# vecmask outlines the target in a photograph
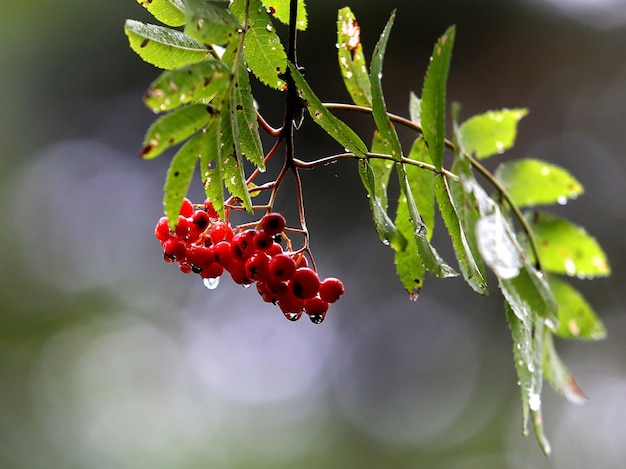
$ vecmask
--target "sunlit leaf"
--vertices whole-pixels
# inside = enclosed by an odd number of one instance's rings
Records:
[[[542,321],[536,321],[526,324],[520,320],[509,304],[506,304],[506,311],[512,335],[514,360],[520,386],[522,403],[522,421],[524,434],[528,434],[528,420],[532,415],[532,421],[537,439],[542,449],[546,454],[550,454],[550,447],[543,433],[543,427],[541,419],[541,394],[543,378],[542,372],[543,354],[543,337],[544,327]]]
[[[580,278],[588,278],[608,276],[611,270],[606,255],[596,240],[581,227],[574,224],[567,220],[552,214],[541,212],[533,212],[526,215],[534,234],[542,265],[545,270],[552,272]]]
[[[290,16],[290,0],[266,0],[264,3],[273,16],[283,23],[288,25]],[[307,30],[307,12],[304,0],[298,0],[297,18],[296,25],[298,30]]]
[[[165,69],[172,69],[199,62],[210,56],[207,48],[182,32],[165,27],[145,23],[133,20],[127,20],[125,24],[125,32],[129,40],[130,46],[143,60],[157,67]]]
[[[554,346],[552,335],[549,330],[544,331],[543,352],[543,365],[542,369],[544,377],[553,388],[557,392],[562,395],[571,402],[578,404],[586,403],[588,399],[579,386],[569,370],[563,363],[558,355]]]
[[[459,131],[460,140],[465,151],[470,154],[474,154],[479,159],[492,156],[496,154],[500,154],[514,145],[518,122],[529,112],[525,109],[505,109],[497,111],[490,111],[480,115],[470,118],[461,125]]]
[[[606,329],[582,295],[571,285],[553,276],[549,276],[548,282],[558,304],[559,329],[555,332],[558,336],[569,339],[585,339],[598,340],[606,337]]]
[[[358,161],[359,169],[359,174],[368,195],[374,223],[379,236],[383,244],[390,245],[395,251],[402,250],[406,247],[407,242],[387,213],[386,193],[386,189],[381,183],[381,179],[373,172],[369,159],[363,159]]]
[[[211,119],[205,130],[205,143],[204,150],[200,156],[200,165],[201,179],[205,190],[205,194],[210,201],[222,220],[224,219],[224,181],[222,165],[222,157],[220,131],[220,116],[213,114]]]
[[[445,145],[445,122],[446,88],[450,63],[455,36],[455,27],[451,26],[444,34],[435,45],[430,63],[428,67],[423,87],[421,106],[421,118],[424,137],[428,145],[434,165],[439,169],[442,167],[442,162]]]
[[[286,72],[287,58],[283,45],[275,31],[268,13],[260,0],[251,0],[248,15],[248,28],[245,38],[245,58],[247,65],[258,79],[266,85],[276,89],[281,89],[285,88],[285,82],[278,76]],[[230,8],[243,25],[245,13],[245,0],[234,0]]]
[[[410,117],[411,121],[421,126],[421,101],[419,97],[413,92],[410,93],[409,107]]]
[[[371,86],[366,64],[360,39],[360,28],[353,13],[348,6],[339,10],[337,22],[337,34],[338,56],[340,69],[345,86],[355,104],[363,106],[371,107]]]
[[[170,166],[167,172],[164,188],[164,197],[163,202],[165,215],[168,217],[169,226],[174,228],[177,224],[179,214],[183,199],[188,191],[199,156],[203,151],[203,145],[205,141],[203,134],[198,134],[183,145],[174,156],[171,161]]]
[[[223,2],[211,2],[203,0],[183,0],[186,7],[186,25],[184,30],[187,35],[205,44],[216,45],[221,45],[230,42],[236,34],[240,26],[235,16],[229,9],[225,7]]]
[[[330,113],[312,90],[301,74],[293,64],[289,64],[289,68],[307,109],[316,124],[320,125],[327,133],[345,148],[357,156],[367,156],[367,147],[356,133],[344,123]]]
[[[144,97],[145,104],[155,112],[161,112],[174,109],[188,103],[198,102],[207,104],[217,95],[225,91],[230,81],[230,70],[223,62],[211,59],[174,70],[163,72],[151,85]]]
[[[399,160],[402,156],[402,150],[397,133],[388,115],[382,89],[382,69],[384,56],[389,36],[395,17],[395,10],[391,15],[376,45],[372,58],[370,73],[371,92],[372,104],[372,114],[378,130],[383,140],[389,145],[390,155],[395,159]]]
[[[168,148],[186,139],[204,127],[209,121],[213,111],[211,107],[200,104],[196,104],[178,109],[161,117],[150,126],[144,139],[144,145],[140,155],[146,159],[151,159],[159,155]]]
[[[184,6],[181,0],[137,0],[139,4],[140,4],[145,8],[157,19],[168,26],[177,27],[185,24],[185,19]]]
[[[460,269],[464,278],[475,291],[481,294],[487,294],[488,292],[486,281],[476,262],[469,242],[465,232],[464,226],[459,217],[459,213],[455,207],[451,191],[449,187],[450,183],[446,177],[438,175],[435,181],[437,200],[440,211],[445,224],[451,237],[456,256],[459,263]]]
[[[495,171],[495,176],[505,188],[516,205],[520,207],[557,203],[562,204],[566,203],[568,199],[574,199],[583,193],[583,186],[566,170],[556,165],[535,159],[524,159],[500,164]]]
[[[369,165],[374,176],[374,184],[376,188],[376,195],[384,209],[387,210],[388,204],[388,200],[387,193],[390,175],[394,164],[392,161],[386,159],[370,158],[368,161]],[[383,140],[378,131],[376,130],[372,139],[371,152],[381,154],[388,154],[388,147],[387,142]]]

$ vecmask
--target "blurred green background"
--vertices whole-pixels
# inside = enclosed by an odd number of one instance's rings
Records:
[[[122,29],[125,18],[150,19],[135,1],[95,2],[5,0],[0,22],[0,214],[0,468],[384,468],[622,468],[626,460],[626,317],[624,307],[626,188],[626,1],[557,0],[352,2],[368,56],[393,7],[399,11],[388,48],[383,82],[390,111],[406,114],[409,90],[419,91],[432,45],[449,24],[457,24],[457,38],[451,71],[449,98],[463,103],[463,117],[499,107],[528,107],[532,113],[522,121],[517,147],[503,158],[533,156],[570,168],[588,190],[582,198],[556,209],[597,236],[612,260],[613,274],[609,279],[576,282],[607,326],[609,338],[601,343],[558,343],[559,349],[591,400],[585,407],[571,405],[546,388],[543,395],[544,417],[554,454],[546,460],[532,438],[521,436],[520,408],[509,335],[499,295],[478,299],[462,281],[429,279],[417,303],[409,302],[394,274],[391,253],[377,241],[354,166],[350,161],[305,174],[304,187],[313,247],[321,275],[343,277],[348,291],[320,327],[305,320],[289,324],[273,306],[262,304],[256,293],[224,281],[214,292],[163,262],[152,232],[161,211],[161,192],[168,156],[146,163],[137,157],[145,129],[155,117],[142,105],[142,93],[158,72],[130,52]],[[346,1],[309,0],[310,30],[299,35],[299,60],[322,99],[346,101],[335,58],[335,16]],[[337,151],[307,120],[296,144],[301,159],[312,159]],[[282,116],[282,96],[260,93],[261,109],[276,126]],[[278,203],[292,217],[296,209],[287,189]],[[435,240],[441,252],[450,259],[449,241],[440,234]]]

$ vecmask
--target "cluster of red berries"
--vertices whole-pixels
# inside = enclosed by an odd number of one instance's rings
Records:
[[[288,320],[296,321],[306,312],[312,322],[318,324],[323,321],[330,304],[338,300],[344,292],[343,282],[335,278],[327,278],[321,281],[317,273],[309,267],[307,259],[302,252],[284,251],[280,243],[286,224],[285,218],[279,213],[267,213],[255,228],[242,229],[238,227],[234,229],[227,223],[221,220],[208,199],[202,206],[195,207],[186,197],[183,202],[175,229],[171,232],[167,217],[162,217],[156,225],[155,235],[163,247],[164,261],[172,263],[177,262],[182,272],[200,274],[208,288],[215,288],[222,274],[227,271],[235,282],[247,287],[254,284],[264,301],[277,304]]]

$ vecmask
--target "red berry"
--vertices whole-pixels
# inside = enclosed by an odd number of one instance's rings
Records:
[[[283,249],[281,245],[277,243],[274,242],[269,248],[266,252],[270,257],[273,257],[279,254],[283,254]]]
[[[320,282],[319,278],[316,272],[306,267],[302,267],[297,269],[289,283],[290,289],[296,297],[307,300],[316,296],[319,290]]]
[[[178,238],[185,239],[189,237],[190,229],[193,225],[192,220],[182,215],[179,214],[177,224],[175,230],[175,234]]]
[[[227,269],[229,269],[229,266],[234,262],[234,258],[232,252],[231,244],[227,241],[222,241],[213,245],[213,251],[215,259],[217,262]]]
[[[325,314],[328,310],[329,306],[328,302],[324,301],[318,296],[312,298],[305,301],[304,306],[306,313],[310,315],[319,314]]]
[[[279,307],[283,313],[297,313],[301,312],[304,306],[304,301],[294,295],[289,291],[284,294],[279,296],[277,303]]]
[[[220,264],[215,262],[205,268],[199,273],[202,278],[216,278],[221,276],[224,271],[224,267]]]
[[[304,267],[308,267],[308,261],[304,254],[299,254],[294,258],[296,265],[297,268]]]
[[[210,222],[209,220],[209,216],[206,212],[198,211],[193,214],[192,219],[193,224],[197,227],[195,228],[201,232],[203,232],[208,227]]]
[[[273,212],[265,215],[261,220],[261,225],[264,231],[271,236],[281,233],[284,229],[286,225],[286,220],[282,215],[278,213]]]
[[[234,282],[238,284],[245,285],[252,283],[252,281],[246,274],[245,267],[245,263],[234,260],[229,267],[228,270]]]
[[[224,222],[218,221],[211,226],[209,233],[210,238],[214,245],[221,241],[231,241],[234,236],[234,233],[231,227]]]
[[[191,273],[193,270],[192,266],[188,264],[184,263],[179,264],[179,266],[182,273],[187,274]]]
[[[192,245],[187,249],[186,254],[186,258],[187,262],[193,266],[203,269],[211,265],[215,260],[212,248],[201,245]]]
[[[206,211],[209,217],[213,220],[219,220],[219,215],[215,209],[213,205],[208,198],[204,201],[205,212]]]
[[[289,256],[285,254],[278,254],[271,258],[270,265],[270,272],[271,278],[275,281],[287,281],[292,278],[296,271],[296,266],[294,260]]]
[[[252,280],[257,281],[265,280],[269,279],[269,273],[270,271],[269,266],[270,258],[265,254],[261,252],[257,252],[247,259],[245,263],[245,271],[248,278]]]
[[[168,257],[172,260],[180,260],[184,259],[186,251],[186,247],[184,243],[180,240],[175,238],[170,238],[163,242],[163,248],[164,256]]]
[[[256,250],[254,243],[254,238],[256,234],[255,230],[250,229],[237,234],[233,238],[231,244],[234,258],[238,260],[243,262],[254,254]]]
[[[320,285],[319,292],[321,299],[329,303],[333,303],[338,300],[340,296],[344,294],[344,286],[342,282],[338,278],[329,277],[324,280]]]
[[[256,249],[260,251],[267,251],[274,245],[274,241],[272,236],[262,230],[257,232],[254,238],[254,244]]]
[[[163,216],[159,220],[155,228],[155,232],[154,233],[156,238],[162,242],[171,237],[171,233],[169,229],[169,225],[167,217]]]
[[[192,203],[189,199],[185,197],[183,200],[179,213],[181,215],[184,217],[190,217],[192,216],[194,212],[194,208]]]

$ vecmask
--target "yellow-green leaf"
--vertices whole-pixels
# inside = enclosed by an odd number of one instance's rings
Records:
[[[290,0],[266,0],[264,3],[268,9],[269,12],[276,18],[283,23],[288,25],[290,16]],[[298,30],[306,30],[308,25],[306,8],[304,0],[298,0],[297,11],[297,18],[296,25]]]
[[[525,109],[505,109],[497,111],[490,111],[480,115],[470,118],[461,125],[459,130],[459,134],[462,146],[467,153],[473,154],[480,159],[486,158],[497,154],[501,154],[514,145],[518,122],[529,112]]]
[[[348,6],[339,10],[337,22],[338,57],[340,69],[345,86],[355,104],[363,106],[371,107],[371,86],[366,64],[360,39],[360,28],[353,13]]]
[[[157,19],[168,26],[177,27],[185,24],[185,19],[184,6],[181,0],[137,0],[139,4],[140,4],[145,8]]]

